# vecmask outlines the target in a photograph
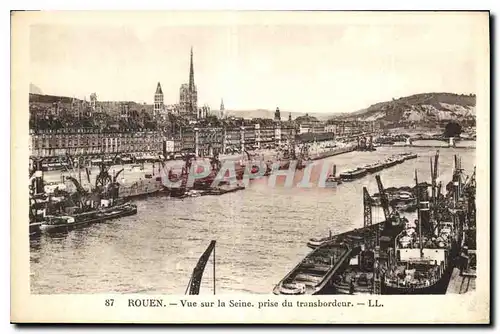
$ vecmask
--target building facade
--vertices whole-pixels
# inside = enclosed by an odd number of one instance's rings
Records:
[[[168,153],[194,153],[200,156],[211,156],[216,153],[242,153],[246,150],[267,149],[278,147],[293,141],[300,142],[331,140],[338,136],[346,136],[361,133],[362,129],[352,124],[331,124],[325,127],[312,127],[313,131],[301,131],[303,125],[298,125],[293,122],[276,122],[265,126],[261,124],[232,125],[220,127],[210,127],[184,126],[175,131],[149,131],[105,132],[92,128],[85,128],[73,130],[63,130],[31,131],[29,144],[30,156],[41,158],[52,158],[63,157],[67,155],[98,157],[103,154],[108,156],[119,155],[147,155],[156,156]],[[124,115],[127,112],[124,104]]]
[[[308,133],[318,133],[327,132],[326,129],[325,124],[324,124],[320,122],[308,122],[306,123],[301,123],[299,126],[299,134]]]
[[[104,133],[94,129],[79,129],[74,131],[60,130],[56,131],[52,130],[35,133],[30,133],[30,145],[31,149],[30,156],[41,158],[54,157],[59,157],[68,155],[75,156],[97,156],[103,154],[109,155],[116,154],[141,153],[161,154],[163,150],[163,143],[167,138],[163,132],[153,131],[129,132],[114,132]]]

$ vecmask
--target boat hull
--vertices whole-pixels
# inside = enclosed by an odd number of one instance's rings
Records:
[[[449,266],[444,272],[440,279],[433,284],[425,287],[399,287],[388,285],[383,281],[381,291],[383,295],[435,295],[446,294],[446,293],[454,266]]]
[[[345,245],[341,245],[333,242],[324,243],[314,250],[279,282],[273,289],[273,293],[277,295],[286,294],[315,295],[334,294],[335,292],[332,279],[337,271],[349,257],[355,249],[349,247]],[[302,289],[295,288],[300,285],[304,285]],[[294,286],[291,290],[290,286]]]
[[[356,286],[354,287],[354,291],[355,292],[351,293],[349,284],[341,284],[335,283],[333,285],[336,294],[353,295],[371,295],[374,289],[370,286]]]
[[[344,181],[350,181],[361,178],[367,175],[368,172],[365,170],[360,170],[362,171],[358,171],[351,173],[341,173],[340,176],[341,180]]]
[[[364,168],[366,169],[368,173],[375,173],[382,170],[383,168],[384,170],[384,165],[381,164],[381,165],[366,167]]]
[[[109,212],[102,212],[97,214],[97,216],[87,219],[71,223],[59,224],[46,224],[42,223],[40,226],[40,231],[44,233],[59,232],[64,232],[88,226],[94,224],[98,223],[102,223],[106,221],[124,217],[133,215],[137,214],[137,206],[131,206],[120,211],[113,210],[109,210]]]
[[[335,188],[342,182],[334,181],[326,181],[325,184],[325,188]]]

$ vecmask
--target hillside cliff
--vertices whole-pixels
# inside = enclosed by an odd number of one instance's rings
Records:
[[[365,109],[336,116],[334,119],[372,121],[380,121],[386,123],[428,123],[443,122],[451,120],[468,121],[475,119],[476,113],[476,96],[472,94],[468,95],[462,95],[450,93],[426,93],[413,95],[374,104]]]

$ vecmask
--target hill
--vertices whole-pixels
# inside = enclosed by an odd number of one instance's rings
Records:
[[[417,94],[374,104],[365,109],[354,112],[334,116],[332,119],[339,120],[348,120],[377,121],[389,124],[399,123],[428,124],[443,122],[451,120],[464,121],[468,121],[475,120],[476,112],[475,108],[476,104],[476,97],[474,94],[464,95],[449,93],[425,93],[423,94]]]

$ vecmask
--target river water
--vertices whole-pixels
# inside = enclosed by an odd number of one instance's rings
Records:
[[[363,222],[362,188],[366,186],[371,194],[378,191],[374,175],[340,185],[337,189],[316,187],[321,168],[320,164],[314,168],[311,177],[312,188],[284,187],[285,177],[279,177],[275,187],[269,187],[269,177],[251,181],[246,190],[219,196],[209,196],[181,199],[154,197],[136,201],[138,208],[137,215],[55,236],[45,236],[31,242],[31,290],[37,294],[72,293],[135,293],[184,294],[194,267],[211,240],[216,240],[216,293],[248,293],[267,294],[309,251],[306,245],[308,238],[324,236],[362,226]],[[380,172],[384,187],[414,185],[414,170],[418,170],[419,181],[430,181],[430,158],[436,151],[432,148],[379,147],[376,152],[353,152],[329,158],[316,163],[337,164],[337,172],[379,160],[396,153],[411,151],[419,154],[418,159],[410,160]],[[440,148],[440,178],[444,183],[450,181],[454,154],[460,155],[465,173],[471,173],[475,163],[475,148]],[[212,257],[204,273],[200,294],[213,294]],[[373,208],[373,221],[383,220],[383,212],[378,208]],[[304,172],[296,172],[293,184],[301,181]]]

